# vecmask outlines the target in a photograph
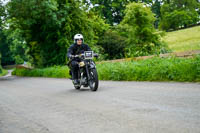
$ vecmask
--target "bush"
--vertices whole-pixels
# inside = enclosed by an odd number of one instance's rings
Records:
[[[1,52],[0,55],[0,75],[2,73],[1,60]]]
[[[1,71],[0,76],[4,76],[9,73],[8,72],[8,71],[4,69],[1,69],[2,73]]]
[[[106,55],[105,59],[115,59],[124,58],[125,56],[126,39],[125,37],[119,35],[116,31],[112,30],[108,30],[99,40],[98,45],[102,46],[104,50],[105,55]]]
[[[160,28],[164,30],[168,30],[173,29],[171,30],[176,30],[183,27],[188,27],[189,25],[196,24],[198,16],[199,16],[197,12],[193,11],[195,12],[183,11],[185,10],[181,11],[178,11],[176,10],[174,11],[164,15],[162,18],[162,20],[160,24]]]
[[[99,75],[100,80],[115,80],[120,81],[118,80],[135,81],[200,81],[200,56],[191,59],[179,58],[172,57],[168,58],[160,58],[156,57],[152,59],[150,59],[139,61],[124,62],[118,63],[110,63],[98,64],[97,67]]]
[[[185,28],[191,25],[195,25],[198,23],[199,19],[199,14],[197,9],[199,9],[199,4],[197,0],[186,0],[182,1],[178,0],[172,0],[168,3],[169,2],[164,2],[161,8],[161,15],[160,24],[159,26],[161,29],[169,31],[170,30],[176,30],[180,28],[185,27]]]
[[[36,68],[38,69],[33,69],[19,68],[15,69],[12,73],[14,75],[20,76],[35,77],[46,77],[61,78],[67,78],[71,77],[69,75],[69,69],[65,66],[53,66],[55,67],[51,67],[42,69]]]
[[[165,49],[165,45],[161,42],[160,37],[160,35],[156,33],[154,26],[155,17],[150,8],[145,5],[146,4],[140,3],[133,3],[135,2],[128,4],[125,11],[125,15],[123,21],[121,22],[119,27],[123,27],[122,28],[123,31],[125,29],[128,39],[127,39],[126,56],[127,57],[132,57],[148,55],[158,54],[164,51],[160,49]],[[165,51],[167,52],[167,50],[163,50]],[[125,35],[124,32],[123,35]]]
[[[192,81],[199,82],[200,80],[200,55],[194,58],[177,58],[173,57],[165,58],[161,58],[157,57],[150,59],[138,61],[134,61],[113,63],[107,63],[97,64],[97,68],[100,80],[106,80],[127,81],[187,81],[194,82]],[[66,78],[69,78],[69,70],[66,66],[60,67],[62,66],[54,66],[56,67],[52,67],[43,69],[35,69],[31,70],[22,68],[23,69],[17,69],[11,74],[15,75],[20,76],[43,77]]]
[[[0,64],[0,75],[2,72],[2,68]]]

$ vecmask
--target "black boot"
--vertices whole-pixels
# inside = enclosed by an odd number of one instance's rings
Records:
[[[74,85],[78,85],[79,84],[78,79],[74,79],[73,81]]]

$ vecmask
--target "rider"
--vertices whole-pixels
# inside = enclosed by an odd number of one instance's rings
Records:
[[[72,79],[74,83],[74,84],[78,84],[78,64],[80,61],[80,59],[78,58],[73,58],[72,59],[73,55],[78,55],[84,53],[84,51],[91,51],[91,48],[86,44],[84,44],[84,40],[83,35],[79,34],[76,34],[74,37],[74,44],[71,45],[68,50],[67,55],[67,56],[70,60],[70,64],[69,64],[71,68],[72,74]]]

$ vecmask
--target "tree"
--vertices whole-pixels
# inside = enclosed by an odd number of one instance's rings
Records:
[[[25,62],[23,61],[28,61],[29,59],[27,54],[28,50],[28,48],[26,44],[26,42],[22,36],[21,37],[21,33],[20,29],[14,29],[16,30],[8,29],[4,31],[6,32],[5,33],[7,37],[7,42],[9,42],[9,49],[11,52],[12,56],[14,59],[16,64],[22,64]]]
[[[106,56],[105,59],[119,59],[125,57],[125,52],[126,42],[126,38],[122,36],[117,32],[115,30],[111,30],[111,29],[107,31],[101,36],[99,43],[98,41],[98,45],[102,46],[104,50],[104,55]]]
[[[7,41],[7,37],[5,33],[5,27],[4,29],[6,15],[5,11],[5,7],[4,7],[2,2],[0,0],[0,47],[1,61],[1,65],[7,65],[14,64],[15,62],[12,56],[12,54],[9,48],[9,42]]]
[[[1,29],[2,21],[1,19],[3,18],[1,18],[3,14],[4,10],[3,9],[2,2],[0,0],[0,33],[1,35],[1,31],[2,27]],[[2,73],[1,62],[1,51],[0,54],[0,73]],[[0,43],[0,45],[1,45],[1,44]]]
[[[0,75],[2,73],[1,60],[1,52],[0,55]]]
[[[180,28],[185,27],[185,28],[191,25],[195,25],[199,21],[199,17],[198,10],[200,9],[199,7],[199,3],[195,0],[173,0],[165,2],[161,8],[161,19],[160,28],[164,30],[171,30],[169,29],[175,30]]]
[[[160,13],[161,7],[161,1],[157,0],[155,0],[152,5],[151,8],[152,12],[157,15],[155,16],[156,18],[154,25],[155,25],[155,28],[158,28],[159,22],[161,15],[161,11]]]
[[[153,1],[151,0],[88,0],[90,1],[86,0],[83,0],[83,4],[84,3],[89,7],[90,7],[92,3],[93,7],[91,10],[92,10],[99,13],[100,16],[106,20],[106,23],[113,25],[114,24],[119,24],[123,18],[124,14],[124,10],[125,10],[127,4],[131,2],[141,2],[150,3]]]
[[[128,48],[127,46],[127,51],[126,55],[127,57],[134,56],[139,56],[144,55],[155,54],[155,52],[160,52],[161,44],[162,44],[159,39],[159,35],[157,34],[155,34],[155,30],[153,25],[155,20],[154,14],[152,12],[150,8],[146,6],[142,3],[129,3],[131,4],[127,5],[125,12],[125,16],[122,22],[121,24],[120,22],[121,27],[125,28],[124,31],[127,31],[128,38],[127,42],[129,46]]]
[[[29,50],[28,54],[32,59],[33,64],[38,67],[42,67],[54,65],[62,65],[66,63],[66,55],[67,49],[72,42],[73,44],[73,36],[78,33],[82,33],[86,37],[86,41],[88,41],[94,44],[98,33],[102,27],[96,27],[91,23],[94,22],[95,15],[87,14],[84,10],[80,8],[79,2],[72,0],[28,0],[30,1],[24,0],[11,0],[8,5],[9,19],[10,29],[19,29],[22,35]],[[100,20],[97,16],[96,19]],[[103,24],[103,21],[99,22]]]

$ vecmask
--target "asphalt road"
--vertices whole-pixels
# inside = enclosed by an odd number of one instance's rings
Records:
[[[200,133],[200,84],[196,83],[142,82],[122,82],[100,81],[100,89],[96,92],[92,92],[86,88],[80,91],[74,89],[70,80],[66,79],[40,78],[29,78],[10,77],[6,78],[0,79],[0,133],[136,133],[134,132],[148,133]]]

